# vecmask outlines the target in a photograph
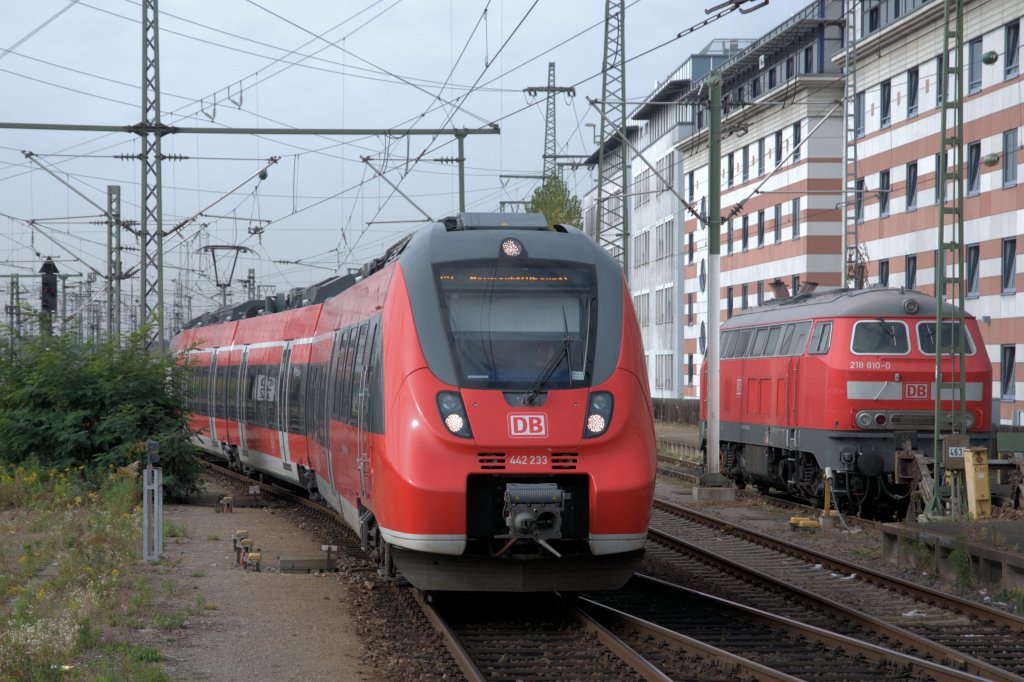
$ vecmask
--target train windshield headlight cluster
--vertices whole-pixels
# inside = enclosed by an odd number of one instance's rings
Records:
[[[522,255],[524,250],[522,244],[519,240],[512,238],[507,238],[502,241],[501,246],[501,251],[505,256],[512,257],[516,257]]]
[[[611,420],[613,405],[612,393],[601,391],[591,394],[588,404],[588,409],[583,436],[587,438],[597,437],[606,432]]]
[[[436,396],[441,419],[450,433],[463,438],[472,438],[472,433],[460,394],[449,391],[442,391]]]

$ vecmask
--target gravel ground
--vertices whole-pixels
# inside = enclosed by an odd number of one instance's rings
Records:
[[[236,507],[233,513],[218,513],[212,505],[232,484],[209,485],[203,502],[189,505],[165,505],[165,523],[184,529],[184,537],[165,538],[163,562],[144,569],[159,578],[157,583],[192,613],[183,628],[140,632],[140,640],[157,647],[164,656],[164,670],[175,680],[298,680],[461,679],[461,674],[414,602],[408,589],[396,587],[378,578],[360,553],[353,556],[351,538],[332,536],[338,532],[289,507]],[[282,574],[277,569],[277,555],[320,555],[320,544],[342,544],[338,574]],[[246,571],[236,565],[230,537],[238,529],[247,529],[264,556],[261,572]]]

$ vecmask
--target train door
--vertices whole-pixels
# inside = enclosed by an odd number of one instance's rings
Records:
[[[208,409],[209,429],[210,437],[212,442],[216,443],[218,439],[216,424],[217,403],[215,390],[216,382],[218,349],[214,348],[211,353],[211,357],[207,384],[206,385],[206,401]]]
[[[353,379],[352,410],[356,427],[356,460],[359,479],[360,496],[364,499],[367,497],[369,473],[368,430],[369,426],[368,421],[369,371],[370,366],[369,359],[372,355],[372,337],[369,333],[369,323],[363,323],[359,328],[358,339],[355,345],[356,358],[354,364],[357,374]]]
[[[239,446],[243,452],[247,452],[246,415],[245,405],[249,397],[247,374],[247,367],[249,347],[245,346],[242,351],[237,368],[237,381],[228,389],[234,391],[235,398],[234,403],[236,409],[234,417],[238,425]]]
[[[288,423],[289,411],[288,404],[290,392],[289,386],[290,382],[290,370],[289,366],[291,353],[291,342],[287,341],[283,351],[279,374],[277,395],[278,435],[282,462],[290,462],[289,452]]]

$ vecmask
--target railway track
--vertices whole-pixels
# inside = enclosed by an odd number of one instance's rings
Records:
[[[733,599],[773,613],[786,614],[861,638],[868,637],[988,679],[1020,680],[1024,674],[1024,619],[923,587],[753,531],[730,526],[727,522],[656,500],[650,535],[652,546],[648,554],[678,565],[680,552],[698,560],[703,566],[685,579],[729,595]]]

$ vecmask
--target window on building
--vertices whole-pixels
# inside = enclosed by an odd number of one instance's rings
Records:
[[[854,201],[854,209],[855,221],[860,224],[864,219],[864,198],[865,182],[864,178],[856,178]]]
[[[744,146],[742,150],[742,180],[745,182],[749,180],[749,146]]]
[[[1000,358],[1001,372],[1001,398],[1005,400],[1015,400],[1015,345],[1003,345],[1001,348]]]
[[[687,381],[691,386],[694,382],[694,355],[692,354],[688,354],[687,367]]]
[[[764,222],[765,215],[764,210],[759,210],[757,216],[757,247],[764,247],[765,237],[765,227]]]
[[[792,201],[791,211],[792,213],[792,221],[793,231],[792,238],[795,239],[800,238],[801,232],[800,199],[798,198]]]
[[[800,122],[793,124],[792,136],[793,134],[793,161],[796,162],[800,160],[801,156],[801,147],[800,147],[802,139],[801,125]]]
[[[780,203],[774,206],[774,239],[775,243],[781,242],[782,236],[782,207]]]
[[[801,284],[801,279],[799,275],[793,275],[791,281],[792,286],[791,289],[792,295],[796,295],[799,291]]]
[[[894,0],[893,5],[893,15],[894,19],[900,17],[902,13],[903,6],[903,2],[900,0]]]
[[[729,153],[727,157],[727,187],[732,187],[734,183],[734,153]]]
[[[688,200],[691,205],[694,201],[695,191],[695,183],[694,172],[690,171],[687,175]]]
[[[880,171],[879,178],[879,210],[881,218],[889,215],[890,174],[890,170]]]
[[[1014,293],[1016,290],[1016,238],[1007,238],[1002,241],[1001,275],[1002,293]]]
[[[690,232],[688,235],[688,259],[691,264],[694,262],[695,247],[694,246],[694,233]]]
[[[744,310],[748,309],[749,305],[749,285],[745,283],[741,285],[741,309]]]
[[[760,94],[760,77],[758,76],[751,80],[749,84],[750,98],[752,100],[756,99]]]
[[[856,137],[862,137],[865,133],[865,92],[861,91],[855,95],[854,106],[854,128]]]
[[[733,314],[733,287],[729,286],[726,291],[727,291],[726,297],[727,309],[727,318],[731,318]]]
[[[864,4],[862,27],[862,36],[866,36],[880,29],[880,11],[879,0],[869,0]]]
[[[803,50],[803,67],[804,73],[809,74],[814,73],[813,49],[810,45]]]
[[[1007,24],[1004,29],[1004,50],[1003,57],[1004,69],[1004,78],[1011,78],[1017,76],[1019,72],[1019,53],[1020,31],[1020,20]]]
[[[982,40],[979,38],[969,42],[968,47],[968,94],[977,92],[981,89],[982,83]]]
[[[909,118],[917,115],[918,109],[919,69],[915,67],[907,72],[907,117]]]
[[[1002,183],[1003,187],[1008,187],[1016,185],[1017,179],[1017,155],[1018,137],[1017,128],[1003,132],[1002,173]]]
[[[967,153],[968,167],[966,192],[968,196],[977,195],[980,191],[980,177],[981,173],[980,160],[980,142],[969,143]]]
[[[793,78],[795,74],[795,56],[789,56],[785,62],[785,76],[787,80]]]
[[[781,164],[783,156],[782,131],[777,131],[775,134],[775,151],[774,155],[775,161],[775,165],[777,166]]]
[[[917,162],[912,162],[907,164],[906,171],[906,211],[916,210],[917,204],[917,178],[918,174],[917,167]]]
[[[971,297],[977,297],[980,293],[980,275],[979,271],[980,259],[980,244],[971,244],[966,247],[966,296]]]
[[[905,258],[905,287],[908,289],[914,289],[916,285],[917,261],[917,255],[907,255]]]
[[[695,293],[691,292],[687,294],[687,324],[693,326],[695,317],[694,315]]]
[[[741,249],[744,251],[748,250],[749,244],[749,216],[742,216],[741,226]]]
[[[880,103],[881,113],[880,126],[884,128],[889,126],[891,122],[891,80],[886,80],[881,83],[880,90]]]
[[[764,303],[764,280],[757,281],[757,305],[761,307]]]
[[[733,220],[730,218],[727,222],[727,236],[726,240],[727,244],[727,253],[732,255],[733,251]]]
[[[936,72],[935,80],[936,84],[936,106],[940,105],[943,100],[943,95],[945,84],[945,79],[943,76],[943,56],[941,55],[935,58]]]
[[[889,259],[884,259],[879,261],[879,284],[882,286],[887,287],[889,283]]]
[[[777,83],[776,73],[776,69],[773,65],[768,72],[768,86],[769,90],[774,88]]]
[[[765,175],[765,142],[764,138],[758,139],[757,148],[757,170],[758,176]]]

